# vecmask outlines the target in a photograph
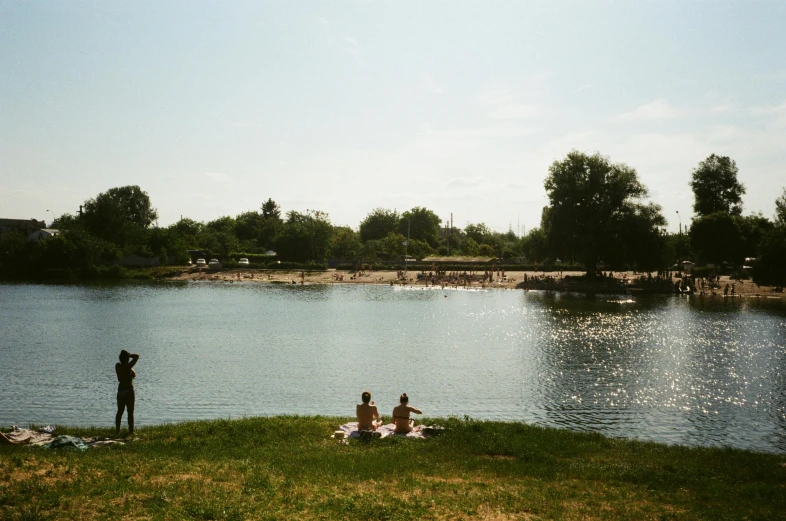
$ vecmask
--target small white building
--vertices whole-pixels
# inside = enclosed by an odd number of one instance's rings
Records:
[[[56,229],[52,229],[42,228],[28,235],[28,240],[35,242],[39,242],[46,239],[60,235],[60,231]]]

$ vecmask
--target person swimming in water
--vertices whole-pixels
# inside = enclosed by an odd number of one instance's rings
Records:
[[[364,391],[361,396],[362,403],[356,405],[356,413],[358,421],[358,430],[376,430],[378,426],[382,424],[382,420],[374,403],[371,399],[371,393],[368,391]]]
[[[409,398],[405,392],[400,397],[400,404],[393,409],[393,421],[395,425],[395,433],[407,433],[413,430],[414,420],[410,419],[410,413],[413,412],[419,415],[422,414],[422,411],[414,407],[408,405]]]
[[[133,434],[134,430],[134,416],[135,394],[133,380],[136,376],[133,366],[138,362],[139,354],[130,354],[125,350],[121,350],[119,357],[120,362],[115,364],[115,369],[118,380],[117,402],[116,427],[116,436],[119,435],[122,417],[126,407],[128,411],[127,421],[128,419],[129,434]]]

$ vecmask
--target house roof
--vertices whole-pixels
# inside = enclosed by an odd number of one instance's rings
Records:
[[[463,263],[486,263],[496,260],[492,257],[479,257],[463,256],[449,257],[431,256],[422,259],[422,262],[440,262]]]

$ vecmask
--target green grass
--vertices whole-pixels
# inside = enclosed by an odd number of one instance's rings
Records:
[[[513,423],[448,420],[436,420],[449,429],[444,435],[426,440],[388,439],[342,444],[328,437],[343,419],[318,417],[277,417],[193,422],[139,429],[132,442],[125,446],[91,449],[83,453],[0,445],[0,520],[80,519],[185,519],[208,520],[323,519],[478,519],[497,520],[520,519],[786,519],[786,457],[728,449],[689,448],[621,440]],[[109,435],[110,430],[58,428],[58,432],[79,435]]]

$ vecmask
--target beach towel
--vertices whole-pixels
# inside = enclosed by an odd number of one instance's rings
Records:
[[[408,433],[395,433],[395,424],[389,423],[378,427],[376,432],[380,433],[380,437],[383,438],[390,436],[404,437],[409,438],[425,438],[429,436],[424,432],[426,427],[422,425],[417,425]],[[356,422],[350,422],[339,426],[339,429],[345,433],[345,437],[350,438],[360,438],[360,434],[357,427],[358,423]]]
[[[17,444],[35,446],[42,446],[51,442],[54,438],[52,434],[45,432],[38,432],[28,429],[22,429],[16,426],[13,431],[3,434],[4,439],[13,444]]]
[[[69,436],[60,436],[56,437],[48,431],[54,431],[55,427],[42,428],[38,432],[28,429],[23,429],[15,426],[13,431],[6,433],[0,433],[0,443],[6,443],[36,447],[57,448],[70,446],[80,450],[84,450],[90,447],[104,447],[118,444],[123,445],[127,441],[105,437],[90,437],[80,438]]]

